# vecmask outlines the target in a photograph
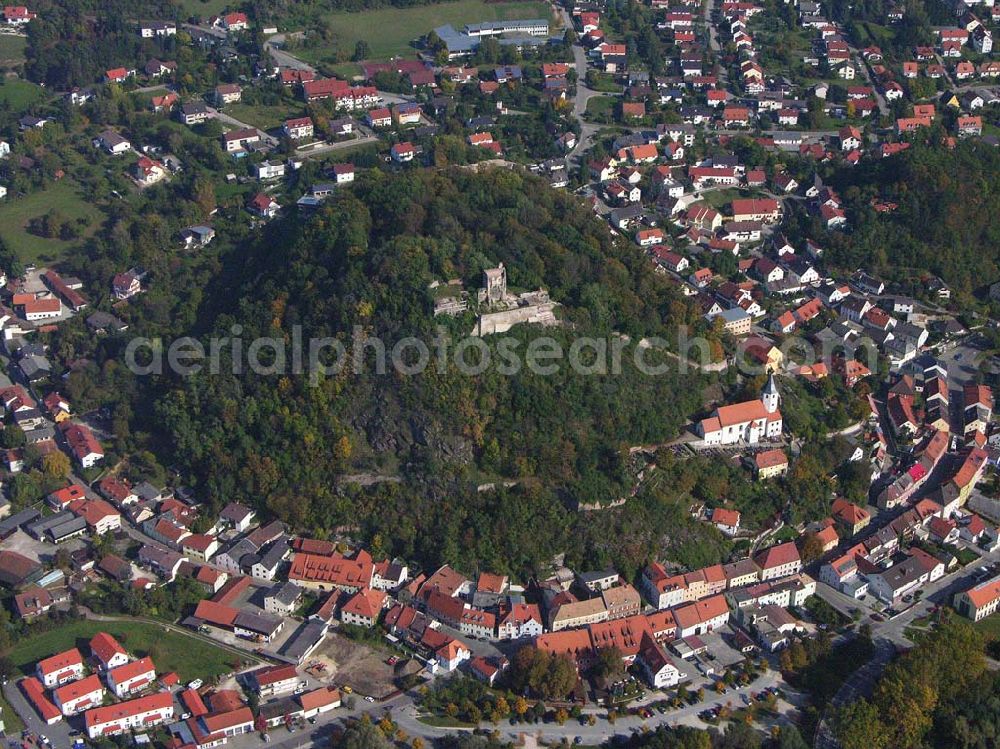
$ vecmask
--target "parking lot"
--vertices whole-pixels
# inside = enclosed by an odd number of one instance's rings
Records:
[[[3,545],[4,549],[16,552],[33,560],[43,562],[51,561],[54,557],[57,550],[61,548],[71,552],[86,546],[85,542],[78,538],[69,540],[58,545],[46,542],[38,541],[21,529],[19,529],[5,540]]]

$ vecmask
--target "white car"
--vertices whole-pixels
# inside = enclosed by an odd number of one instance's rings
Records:
[[[200,679],[196,679],[188,683],[188,688],[193,689],[198,689],[203,686],[203,681]]]

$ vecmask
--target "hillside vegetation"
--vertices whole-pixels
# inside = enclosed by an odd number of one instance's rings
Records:
[[[553,374],[500,374],[494,366],[476,377],[460,373],[452,363],[409,376],[373,373],[371,348],[364,373],[324,377],[313,387],[307,377],[247,374],[202,375],[157,382],[155,419],[144,426],[161,435],[175,463],[214,504],[239,499],[255,503],[296,524],[322,532],[363,523],[363,533],[390,551],[429,561],[479,562],[499,568],[527,566],[561,549],[572,521],[566,515],[577,502],[604,503],[628,494],[634,481],[627,446],[669,441],[701,403],[702,377],[693,375],[644,376],[632,365],[633,342],[646,335],[669,336],[692,312],[634,248],[613,238],[572,196],[552,190],[535,178],[497,169],[481,174],[456,169],[391,175],[373,173],[306,222],[296,216],[271,224],[260,242],[241,251],[204,295],[215,332],[224,336],[238,323],[245,343],[261,335],[289,342],[297,325],[304,339],[334,336],[351,352],[354,329],[391,344],[410,335],[430,342],[441,324],[456,341],[473,329],[473,313],[457,318],[433,317],[431,281],[460,277],[471,292],[481,285],[482,269],[505,263],[510,289],[548,288],[565,324],[559,328],[517,327],[510,334],[524,351],[532,337],[551,335],[567,352],[574,336],[627,337],[621,374],[582,375],[563,365]],[[338,485],[343,475],[374,474],[402,480],[366,490]],[[514,480],[519,486],[498,493],[476,491],[477,483]],[[571,544],[599,556],[605,543]],[[493,356],[497,341],[487,338]]]

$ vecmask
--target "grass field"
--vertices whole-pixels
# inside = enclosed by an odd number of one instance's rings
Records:
[[[985,618],[974,624],[974,627],[984,634],[989,640],[1000,640],[1000,614],[995,614]]]
[[[21,732],[25,726],[21,718],[1,694],[0,697],[0,708],[2,708],[2,716],[6,735],[15,735]]]
[[[241,3],[230,0],[180,0],[179,4],[182,10],[183,16],[197,15],[206,18],[213,15],[219,15],[224,9],[238,10]]]
[[[586,113],[596,118],[599,118],[605,115],[611,116],[618,101],[616,97],[598,96],[594,96],[587,101]]]
[[[24,61],[25,57],[24,53],[26,46],[27,38],[14,35],[4,34],[0,36],[0,61],[8,65],[14,64],[18,64]]]
[[[230,116],[264,130],[268,130],[279,127],[289,118],[303,116],[303,112],[297,104],[273,106],[259,105],[252,105],[239,103],[227,105],[223,111]]]
[[[7,102],[12,109],[17,110],[23,109],[45,98],[46,94],[45,90],[31,82],[15,79],[6,80],[0,77],[0,98]]]
[[[237,665],[237,656],[195,637],[165,629],[161,626],[142,622],[100,622],[79,619],[57,629],[17,641],[11,653],[15,666],[24,674],[32,673],[36,661],[76,646],[86,655],[88,641],[98,632],[105,631],[115,636],[128,651],[137,656],[152,655],[158,674],[175,670],[184,682],[198,678],[208,681],[214,677],[231,673]]]
[[[50,262],[61,256],[75,242],[41,238],[27,232],[27,224],[32,219],[43,215],[53,209],[69,220],[85,218],[89,221],[88,231],[95,230],[101,216],[99,208],[82,195],[77,185],[69,180],[64,180],[43,191],[23,197],[8,194],[0,206],[0,237],[15,251],[22,262]]]
[[[456,0],[452,2],[407,8],[386,8],[356,13],[340,12],[327,15],[337,39],[337,48],[352,54],[357,41],[366,41],[371,49],[371,58],[377,60],[397,56],[413,56],[415,50],[410,44],[438,26],[450,23],[458,29],[468,23],[495,20],[550,18],[548,6],[541,2],[488,3],[483,0]],[[321,62],[335,51],[330,45],[293,50],[293,55],[312,62]]]

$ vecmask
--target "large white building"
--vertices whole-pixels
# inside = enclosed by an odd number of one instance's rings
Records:
[[[662,689],[676,686],[687,674],[679,670],[673,660],[667,655],[662,646],[648,636],[643,639],[642,647],[638,653],[637,662],[649,684],[655,689]]]
[[[741,443],[754,444],[766,439],[775,439],[781,436],[783,425],[782,417],[779,410],[780,398],[772,375],[768,380],[760,399],[718,407],[712,415],[698,423],[698,432],[707,445],[731,445]]]
[[[173,696],[168,690],[132,700],[90,710],[85,713],[85,721],[88,737],[92,739],[123,733],[132,728],[146,729],[171,719],[174,714]]]
[[[1000,577],[994,577],[979,584],[968,590],[957,593],[954,598],[954,604],[957,611],[961,614],[975,621],[979,621],[995,612],[1000,604]]]

